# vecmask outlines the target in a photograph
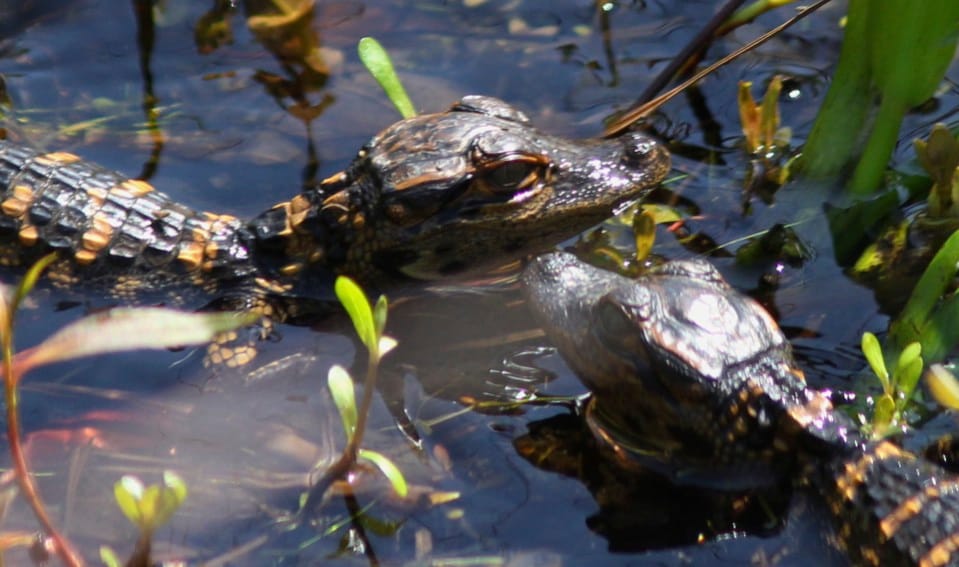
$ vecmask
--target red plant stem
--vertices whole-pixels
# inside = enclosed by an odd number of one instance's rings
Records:
[[[60,534],[50,519],[33,478],[29,471],[21,440],[21,430],[19,418],[18,393],[17,387],[19,374],[14,372],[11,329],[9,320],[2,338],[5,399],[7,410],[7,432],[11,457],[19,486],[46,534],[54,541],[56,547],[55,551],[62,562],[70,567],[79,567],[83,565],[82,560],[68,540]]]

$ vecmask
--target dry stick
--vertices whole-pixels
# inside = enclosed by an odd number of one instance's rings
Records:
[[[80,557],[66,538],[61,535],[50,520],[26,461],[22,446],[19,416],[17,384],[20,375],[14,373],[12,339],[10,329],[12,325],[7,320],[8,330],[2,334],[5,399],[7,408],[7,430],[10,452],[19,485],[27,501],[47,535],[53,540],[56,546],[56,553],[63,563],[71,567],[81,567],[83,563]],[[8,316],[12,317],[13,313],[9,311]]]
[[[722,66],[764,43],[781,32],[815,11],[831,0],[820,0],[815,3],[802,9],[793,17],[704,69],[682,83],[651,101],[631,109],[607,127],[603,133],[603,137],[612,137],[621,133],[628,127],[706,76]]]
[[[712,40],[715,32],[746,0],[731,0],[724,5],[683,49],[678,55],[674,57],[666,68],[650,83],[637,100],[635,104],[640,105],[647,102],[667,85],[685,63],[698,52],[706,49],[706,44]]]

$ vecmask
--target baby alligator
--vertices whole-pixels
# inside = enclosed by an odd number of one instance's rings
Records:
[[[763,474],[801,469],[800,479],[814,484],[826,495],[837,524],[836,538],[856,564],[938,566],[959,564],[959,478],[887,441],[872,441],[862,436],[851,419],[835,410],[825,395],[807,387],[792,357],[790,345],[774,321],[760,305],[731,288],[714,268],[704,261],[672,261],[635,280],[590,267],[569,254],[555,254],[535,259],[524,274],[531,307],[567,362],[593,394],[589,411],[590,427],[622,456],[652,467],[678,483],[705,483],[733,487],[761,479]]]
[[[653,140],[636,132],[611,141],[572,141],[538,132],[523,113],[493,97],[467,96],[443,113],[419,116],[396,123],[370,140],[347,169],[246,222],[228,215],[196,211],[174,201],[142,181],[130,179],[66,153],[42,153],[0,140],[0,265],[27,265],[53,250],[60,256],[48,272],[51,281],[62,286],[94,288],[123,302],[149,301],[182,304],[198,296],[205,303],[215,299],[219,308],[255,308],[279,321],[288,315],[273,299],[327,299],[332,274],[347,274],[370,286],[401,279],[425,280],[469,273],[549,247],[603,220],[623,201],[642,197],[667,174],[669,153]],[[247,349],[230,357],[237,364],[247,361],[253,352]]]

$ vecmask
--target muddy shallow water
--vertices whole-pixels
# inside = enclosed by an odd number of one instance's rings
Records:
[[[328,459],[343,438],[325,392],[325,374],[332,363],[352,365],[355,349],[347,323],[335,315],[311,328],[284,326],[280,340],[263,345],[255,370],[211,373],[193,350],[102,357],[39,370],[23,383],[23,419],[33,465],[55,520],[91,559],[101,543],[127,553],[136,535],[112,503],[112,485],[122,474],[137,474],[154,483],[167,467],[182,473],[192,491],[185,506],[155,538],[157,557],[242,565],[348,563],[526,565],[794,564],[805,561],[844,563],[827,544],[828,522],[814,494],[769,503],[744,519],[721,519],[731,504],[714,495],[672,489],[654,477],[629,476],[604,462],[565,406],[532,407],[513,412],[462,412],[464,399],[487,401],[582,393],[583,389],[532,326],[515,288],[461,285],[399,293],[389,329],[402,343],[383,375],[404,391],[406,405],[425,442],[424,456],[416,453],[393,427],[390,413],[378,403],[368,445],[391,455],[409,476],[418,498],[400,501],[390,497],[375,474],[364,475],[357,498],[367,515],[364,544],[352,539],[343,498],[332,496],[314,525],[278,534],[275,520],[295,510],[312,464]],[[354,55],[358,38],[375,35],[390,52],[415,105],[424,112],[441,110],[464,94],[488,94],[512,102],[548,132],[577,138],[598,135],[605,117],[627,107],[712,13],[715,2],[608,2],[605,10],[584,1],[451,1],[321,2],[309,23],[317,55],[306,64],[281,59],[277,45],[247,28],[242,7],[224,17],[233,38],[217,46],[199,32],[213,4],[168,0],[155,7],[153,33],[135,18],[134,3],[44,0],[0,2],[0,60],[11,132],[39,147],[69,151],[149,182],[190,206],[248,218],[344,167],[363,143],[398,117]],[[662,198],[688,213],[687,229],[707,236],[716,245],[702,246],[735,286],[761,299],[787,331],[813,386],[852,391],[863,362],[857,348],[862,331],[884,332],[887,322],[870,291],[847,279],[834,261],[817,188],[787,186],[774,195],[743,194],[747,158],[740,148],[735,86],[741,79],[764,85],[777,73],[787,76],[780,112],[800,145],[826,89],[830,64],[838,54],[842,3],[835,3],[665,106],[650,123],[674,148],[674,173]],[[41,290],[18,321],[17,344],[24,348],[108,300]],[[729,255],[743,238],[778,223],[795,223],[811,254],[796,266],[774,261],[742,268]],[[921,134],[934,122],[959,123],[958,66],[935,103],[908,117],[902,140]],[[709,61],[733,50],[787,16],[775,12],[719,41],[708,52]],[[21,499],[8,510],[4,529],[34,531],[35,525]],[[670,233],[660,230],[656,253],[676,258],[694,254]],[[613,239],[626,239],[624,227],[609,225]],[[901,144],[898,161],[911,159],[909,144]],[[429,501],[454,492],[459,496],[441,504]]]

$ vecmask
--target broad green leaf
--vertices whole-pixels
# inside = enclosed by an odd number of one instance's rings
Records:
[[[901,314],[890,326],[890,335],[900,347],[918,340],[926,322],[939,300],[954,277],[959,256],[959,230],[950,236],[936,254],[920,278]],[[922,344],[929,360],[934,361],[928,345]]]
[[[142,499],[138,502],[141,516],[143,519],[143,524],[142,528],[150,532],[154,531],[158,525],[157,521],[157,511],[162,488],[154,483],[145,488]]]
[[[891,388],[888,372],[883,358],[883,354],[878,340],[876,336],[869,332],[865,332],[862,337],[861,346],[863,352],[871,368],[882,384],[884,392],[889,393]]]
[[[128,520],[137,527],[142,527],[143,521],[139,504],[143,496],[144,488],[142,481],[136,477],[128,475],[124,475],[114,486],[114,495],[117,503],[121,511]]]
[[[251,324],[260,317],[253,313],[190,313],[161,308],[116,308],[111,310],[86,317],[62,328],[32,350],[22,353],[21,363],[24,369],[39,365],[101,354],[143,349],[160,349],[207,343],[218,334]]]
[[[941,364],[933,364],[929,369],[926,376],[930,391],[935,399],[942,405],[954,409],[959,409],[959,382],[953,374]]]
[[[922,345],[925,361],[930,362],[941,362],[959,342],[959,327],[956,323],[959,319],[959,295],[953,294],[939,305],[920,331],[919,340]]]
[[[346,310],[352,321],[357,334],[362,342],[370,351],[374,351],[377,346],[376,326],[370,305],[364,292],[353,280],[345,276],[339,276],[335,283],[335,292],[339,300]]]
[[[895,415],[896,404],[894,399],[889,394],[884,394],[877,400],[873,418],[873,432],[874,436],[882,436],[888,429]]]
[[[163,481],[166,488],[174,494],[178,502],[181,503],[185,501],[188,494],[188,489],[184,480],[176,472],[167,470],[163,472]]]
[[[372,37],[364,37],[358,43],[358,53],[361,60],[371,74],[403,117],[407,119],[416,116],[416,111],[396,73],[390,57],[380,43]]]
[[[163,475],[164,481],[164,486],[156,486],[157,490],[157,497],[155,503],[153,527],[156,528],[166,524],[186,499],[187,493],[187,487],[181,477],[172,471],[164,471]]]
[[[397,466],[386,456],[378,452],[366,449],[359,449],[358,456],[371,462],[380,470],[390,483],[395,493],[401,498],[405,498],[408,493],[408,486],[404,476]]]
[[[896,388],[898,394],[897,409],[902,410],[911,398],[922,372],[923,364],[923,360],[921,356],[916,356],[902,368],[897,371],[897,384]]]
[[[908,366],[912,364],[915,360],[921,356],[922,352],[921,344],[917,342],[912,342],[903,349],[898,358],[895,374],[898,375]]]
[[[335,405],[340,415],[346,438],[348,442],[352,440],[355,431],[358,418],[355,397],[354,384],[346,369],[339,365],[333,365],[328,372],[328,385]]]

